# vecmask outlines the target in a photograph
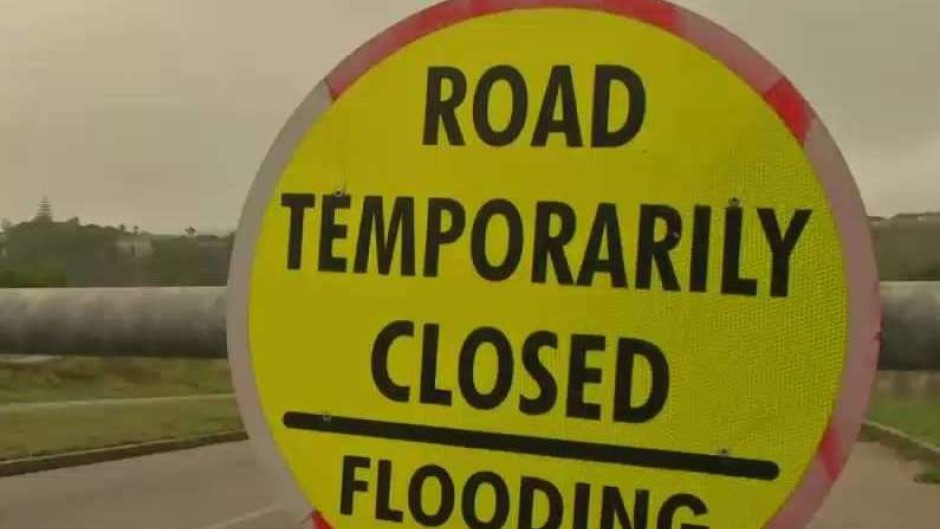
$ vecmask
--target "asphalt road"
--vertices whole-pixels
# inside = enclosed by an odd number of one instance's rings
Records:
[[[249,446],[244,442],[4,479],[0,480],[0,529],[287,529],[302,527],[274,506],[274,499],[268,496]],[[859,444],[849,466],[811,529],[935,529],[940,526],[940,486],[916,484],[912,479],[917,470],[916,465],[899,461],[889,449],[873,444]]]

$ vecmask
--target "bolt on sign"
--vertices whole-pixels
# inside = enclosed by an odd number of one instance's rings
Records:
[[[649,0],[461,0],[437,5],[400,23],[356,50],[303,101],[277,138],[247,199],[234,252],[228,322],[232,365],[244,420],[287,505],[318,528],[436,527],[482,529],[793,529],[805,526],[844,464],[861,422],[878,355],[879,317],[877,282],[865,213],[851,174],[824,126],[792,84],[745,43],[703,18],[667,3]]]

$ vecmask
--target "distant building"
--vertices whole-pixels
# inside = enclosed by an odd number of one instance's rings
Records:
[[[940,212],[903,213],[896,215],[890,219],[890,222],[894,224],[921,224],[940,225]]]
[[[141,234],[136,234],[132,235],[128,234],[120,237],[116,242],[116,246],[119,251],[136,258],[146,258],[153,254],[153,242],[150,236]]]
[[[160,241],[172,241],[180,238],[176,235],[158,235],[142,232],[137,234],[125,234],[118,238],[115,244],[119,251],[136,258],[148,258],[153,255],[155,245],[159,245]],[[225,251],[230,249],[230,243],[228,239],[211,235],[193,235],[189,240],[195,243],[198,248],[210,251],[214,250]]]
[[[228,248],[229,244],[226,239],[214,236],[205,235],[196,236],[196,242],[199,247],[205,249],[218,249],[223,250]]]

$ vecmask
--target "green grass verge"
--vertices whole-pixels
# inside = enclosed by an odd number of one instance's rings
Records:
[[[232,391],[227,360],[154,359],[132,358],[92,358],[70,357],[34,364],[15,364],[0,362],[0,404],[107,398],[155,397],[210,393],[223,393]]]
[[[918,482],[928,484],[936,484],[940,485],[940,468],[932,468],[925,471],[918,475],[915,479]]]
[[[103,448],[128,444],[234,431],[242,428],[235,398],[219,400],[200,400],[165,403],[127,404],[100,406],[83,406],[74,408],[0,412],[0,461],[95,448]]]
[[[936,446],[940,446],[940,403],[936,398],[924,397],[904,397],[885,395],[875,395],[869,411],[869,418],[878,423],[897,429],[914,438]],[[931,484],[940,484],[940,467],[928,464],[928,468],[915,477],[916,482]],[[909,454],[905,454],[901,451],[904,457],[915,457]]]
[[[912,437],[940,447],[940,402],[931,398],[914,398],[877,395],[874,400],[869,410],[869,418],[874,421],[894,428],[904,432]]]

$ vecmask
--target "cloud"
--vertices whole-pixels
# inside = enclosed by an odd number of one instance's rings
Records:
[[[892,204],[892,208],[869,208],[873,214],[890,215],[899,211],[940,211],[940,199],[938,199],[938,185],[940,185],[940,134],[917,141],[911,141],[906,144],[888,144],[885,148],[871,147],[850,163],[857,178],[862,179],[865,184],[861,189],[864,197],[869,204]]]
[[[138,224],[154,230],[179,230],[189,224],[214,229],[233,226],[255,170],[284,119],[312,86],[350,51],[387,25],[429,3],[421,0],[382,2],[371,0],[283,0],[273,4],[248,0],[164,0],[154,3],[107,0],[59,1],[5,0],[0,11],[0,152],[0,216],[22,219],[31,216],[43,192],[49,195],[60,217],[76,215],[91,222]],[[757,5],[753,0],[688,0],[681,3],[717,21],[744,37],[785,71],[824,116],[856,174],[870,210],[884,214],[903,209],[940,209],[937,148],[940,108],[936,103],[940,72],[933,64],[940,55],[939,4],[933,0],[826,0],[794,0]]]

